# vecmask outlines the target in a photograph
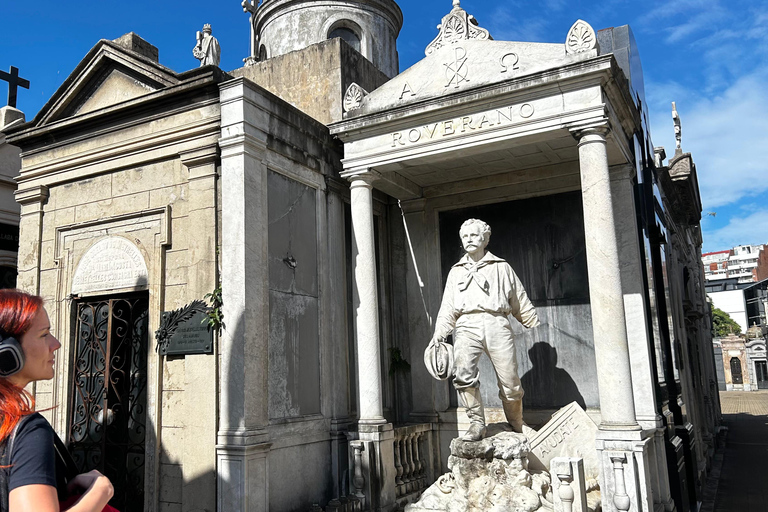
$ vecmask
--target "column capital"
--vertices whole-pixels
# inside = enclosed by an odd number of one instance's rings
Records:
[[[182,164],[189,169],[195,167],[207,165],[216,162],[219,157],[219,148],[218,144],[210,144],[210,145],[187,151],[181,151],[179,154]]]
[[[635,169],[632,164],[622,164],[609,167],[610,181],[630,180],[634,178],[637,174]]]
[[[605,143],[607,135],[610,133],[610,127],[607,121],[603,121],[587,125],[569,128],[571,133],[577,141],[579,146],[590,143],[596,142]]]
[[[14,193],[16,200],[19,204],[24,205],[37,203],[44,204],[50,196],[48,187],[44,185],[41,185],[30,188],[16,190]]]
[[[342,177],[351,182],[351,187],[362,186],[372,187],[373,182],[381,178],[381,174],[372,169],[365,169],[342,174]]]

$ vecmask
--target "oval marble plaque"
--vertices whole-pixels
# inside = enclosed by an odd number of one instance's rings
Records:
[[[72,286],[72,293],[79,293],[106,290],[142,287],[148,284],[148,273],[146,263],[137,246],[123,237],[113,236],[101,240],[92,246],[81,259],[75,271]]]

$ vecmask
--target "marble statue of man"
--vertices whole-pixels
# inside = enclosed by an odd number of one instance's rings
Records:
[[[196,59],[200,60],[200,66],[212,65],[219,66],[220,62],[220,46],[218,40],[212,36],[211,24],[205,24],[202,33],[198,30],[197,35],[197,43],[193,50],[193,54]]]
[[[465,407],[471,425],[463,438],[469,441],[477,441],[483,438],[485,431],[484,409],[479,389],[480,384],[478,362],[483,351],[489,356],[496,373],[500,396],[507,421],[517,433],[523,430],[522,404],[523,390],[517,371],[516,353],[509,316],[514,317],[529,329],[539,325],[537,314],[518,277],[507,262],[486,250],[491,234],[490,226],[481,220],[469,219],[461,226],[459,234],[466,254],[450,269],[431,345],[443,340],[454,331],[454,384]]]

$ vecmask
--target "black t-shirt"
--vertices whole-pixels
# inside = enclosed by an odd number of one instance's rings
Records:
[[[49,422],[38,413],[34,413],[23,422],[16,434],[10,459],[11,464],[8,485],[9,492],[16,488],[26,485],[41,484],[57,487],[56,468],[56,458],[54,448],[54,432]]]

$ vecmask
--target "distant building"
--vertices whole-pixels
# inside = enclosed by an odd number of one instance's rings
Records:
[[[704,266],[706,282],[730,278],[736,278],[740,284],[760,281],[768,277],[768,255],[764,250],[765,244],[758,245],[741,245],[729,250],[706,253],[702,254],[702,262]]]
[[[730,249],[725,251],[722,251],[706,253],[702,255],[702,262],[704,266],[706,281],[710,281],[724,279],[728,278],[728,260],[731,253]]]
[[[766,352],[765,329],[753,325],[744,336],[737,336],[732,334],[726,337],[715,339],[713,343],[716,356],[722,358],[722,369],[718,369],[718,385],[721,390],[732,391],[755,391],[759,389],[768,389],[768,362],[766,358]]]
[[[715,307],[725,312],[740,325],[742,333],[746,333],[750,327],[755,325],[763,327],[768,326],[768,318],[766,314],[768,307],[768,278],[757,282],[740,283],[737,277],[731,277],[705,283],[705,291]]]

